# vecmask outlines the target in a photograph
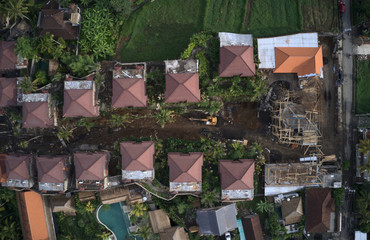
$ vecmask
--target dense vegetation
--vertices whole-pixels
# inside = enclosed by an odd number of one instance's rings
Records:
[[[365,181],[363,185],[357,187],[356,191],[355,204],[355,210],[358,221],[358,226],[359,230],[363,232],[368,233],[370,232],[370,182],[366,181]]]
[[[0,223],[1,221],[0,228],[0,239],[5,239],[14,240],[21,239],[22,234],[17,208],[17,203],[15,193],[16,192],[7,188],[0,188]]]
[[[356,63],[357,67],[356,72],[355,85],[356,83],[355,91],[356,113],[360,114],[369,113],[370,113],[370,104],[368,104],[370,101],[370,94],[368,94],[370,89],[370,60],[357,60]]]

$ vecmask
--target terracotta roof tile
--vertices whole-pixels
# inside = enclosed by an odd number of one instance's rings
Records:
[[[63,117],[95,117],[99,115],[98,108],[96,104],[94,92],[92,89],[72,89],[68,90],[64,90],[64,96]]]
[[[64,174],[65,170],[65,162],[68,158],[68,156],[59,156],[55,157],[39,156],[41,157],[36,157],[36,161],[38,173],[38,181],[42,183],[64,183],[65,178]]]
[[[16,41],[0,41],[0,70],[16,69],[17,59],[17,55],[15,52],[15,47]]]
[[[15,78],[0,78],[0,107],[16,106],[17,104],[17,79]]]
[[[21,219],[25,234],[24,239],[29,240],[34,239],[41,240],[45,240],[50,239],[48,233],[45,217],[45,214],[43,202],[41,195],[37,193],[32,191],[26,192],[19,192],[19,201],[21,206],[20,210],[22,218]]]
[[[203,153],[199,152],[192,152],[188,154],[178,153],[168,153],[168,162],[170,174],[169,178],[170,182],[201,182],[202,180]]]
[[[81,152],[79,153],[75,153],[74,156],[74,160],[76,180],[103,180],[105,176],[106,162],[109,158],[109,154],[105,152],[99,153],[87,153]]]
[[[7,156],[5,161],[6,165],[7,178],[10,179],[25,180],[29,180],[30,177],[29,172],[30,159],[30,155],[17,155],[11,154]]]
[[[306,190],[306,219],[305,228],[307,232],[314,233],[320,233],[327,232],[330,228],[330,213],[334,211],[334,202],[331,196],[331,189],[327,188],[314,188]]]
[[[166,85],[165,98],[165,102],[169,103],[186,102],[199,102],[200,100],[199,77],[199,73],[167,73],[166,76]]]
[[[255,65],[254,61],[253,48],[250,46],[226,46],[220,48],[220,53],[219,76],[222,77],[227,77],[238,76],[247,77],[255,75]]]
[[[254,188],[253,182],[254,168],[254,159],[241,159],[237,161],[229,160],[219,160],[219,170],[221,181],[221,186],[222,190],[246,190]]]
[[[135,142],[124,142],[120,143],[120,150],[122,157],[122,170],[135,171],[144,171],[153,170],[154,165],[155,143],[148,141],[139,143]]]
[[[143,107],[147,106],[147,97],[145,91],[145,83],[144,79],[133,78],[125,79],[120,78],[118,79],[113,79],[113,88],[112,105],[114,108],[137,107]]]
[[[53,117],[49,117],[49,106],[48,102],[23,102],[22,105],[22,127],[25,128],[34,128],[38,127],[43,128],[48,128],[53,126]]]
[[[309,48],[311,47],[275,47],[275,69],[272,71],[275,73],[297,73],[298,76],[302,76],[310,74],[316,74],[320,75],[323,65],[322,46],[315,48],[316,47]]]

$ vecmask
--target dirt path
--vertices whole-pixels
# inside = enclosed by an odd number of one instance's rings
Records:
[[[252,5],[253,0],[248,0],[247,2],[246,11],[246,15],[244,25],[244,29],[245,31],[248,27],[250,17]]]

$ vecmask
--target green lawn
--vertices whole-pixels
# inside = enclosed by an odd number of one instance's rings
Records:
[[[247,5],[246,7],[247,1],[245,0],[207,0],[206,13],[205,13],[203,29],[212,31],[217,32],[224,31],[235,32],[235,33],[244,31],[244,22],[246,11]]]
[[[338,31],[338,16],[339,18],[338,5],[337,0],[302,0],[303,27],[303,31]]]
[[[359,114],[370,113],[370,93],[369,95],[370,89],[370,60],[365,60],[367,61],[357,61],[357,66],[356,87],[356,113]]]
[[[248,26],[247,31],[251,33],[256,37],[263,37],[281,35],[295,33],[302,31],[302,20],[301,1],[297,0],[286,0],[282,1],[270,0],[253,0],[252,5],[250,17]]]

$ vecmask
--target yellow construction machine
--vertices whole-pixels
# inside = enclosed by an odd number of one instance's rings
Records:
[[[217,123],[217,117],[207,116],[207,117],[203,119],[193,118],[189,118],[190,121],[200,121],[205,122],[206,125],[210,125],[215,126]]]

